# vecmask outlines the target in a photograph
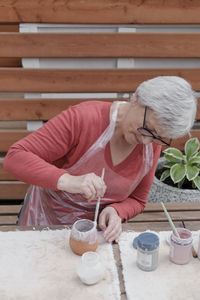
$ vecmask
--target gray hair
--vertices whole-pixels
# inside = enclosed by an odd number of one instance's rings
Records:
[[[175,76],[161,76],[151,79],[140,84],[137,89],[135,94],[137,95],[138,101],[141,105],[146,106],[152,109],[162,129],[167,133],[167,137],[173,138],[177,138],[183,136],[190,131],[194,123],[195,117],[196,116],[197,102],[194,91],[192,90],[191,86],[185,79]]]

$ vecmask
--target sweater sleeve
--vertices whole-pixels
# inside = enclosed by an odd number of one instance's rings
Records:
[[[68,153],[75,143],[78,133],[78,120],[74,116],[74,110],[69,108],[69,109],[56,116],[39,129],[11,146],[4,160],[4,168],[12,174],[17,179],[30,184],[41,186],[45,188],[56,189],[57,182],[60,176],[66,172],[66,170],[57,167],[53,162],[59,159]],[[76,122],[76,131],[75,128],[75,120]]]
[[[154,177],[157,162],[160,156],[161,148],[162,147],[158,145],[154,146],[154,156],[153,165],[151,169],[145,176],[140,183],[129,197],[121,202],[111,204],[112,207],[115,208],[122,221],[124,221],[134,217],[143,211],[145,207],[150,189],[152,185]]]

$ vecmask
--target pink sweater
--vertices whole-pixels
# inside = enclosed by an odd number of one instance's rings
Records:
[[[30,184],[41,186],[45,188],[56,190],[57,182],[60,176],[65,173],[67,168],[71,167],[88,149],[93,144],[106,128],[109,124],[110,107],[112,103],[99,101],[88,101],[69,108],[58,115],[46,123],[43,127],[11,146],[4,160],[4,168],[12,174],[17,179]],[[116,209],[120,217],[124,220],[131,218],[138,214],[144,209],[153,180],[155,171],[156,163],[160,155],[161,147],[153,143],[154,155],[154,162],[152,168],[129,197],[121,202],[108,205]],[[109,147],[106,147],[106,155],[108,163],[113,170],[124,177],[134,177],[134,173],[141,166],[137,165],[137,154],[140,150],[140,145],[137,145],[134,155],[135,159],[134,163],[136,167],[134,169],[127,159],[123,162],[113,167],[109,151]]]

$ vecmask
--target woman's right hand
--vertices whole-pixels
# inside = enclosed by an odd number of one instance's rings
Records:
[[[98,176],[94,173],[89,173],[84,175],[78,176],[74,176],[67,173],[64,173],[58,180],[57,185],[57,189],[60,190],[68,192],[74,194],[81,194],[89,201],[96,199],[99,197],[103,197],[106,190],[106,186],[105,183],[102,178]]]

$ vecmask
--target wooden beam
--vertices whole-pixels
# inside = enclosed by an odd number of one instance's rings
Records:
[[[129,223],[132,222],[155,222],[155,220],[158,222],[164,221],[169,222],[168,221],[164,212],[150,212],[148,213],[143,213],[138,215],[129,221]],[[197,211],[172,211],[171,210],[170,215],[173,221],[185,220],[190,221],[194,220],[200,222],[200,215],[199,210]]]
[[[16,58],[12,57],[14,58],[8,57],[10,58],[4,57],[6,58],[0,58],[0,67],[11,67],[13,68],[22,67],[21,59],[20,58]]]
[[[89,99],[82,99],[84,98],[78,99],[50,99],[52,98],[46,99],[20,99],[17,98],[13,99],[0,99],[0,121],[18,121],[16,120],[24,121],[34,121],[41,120],[45,121],[50,119],[62,111],[68,108],[69,106],[76,105],[84,101],[92,101]],[[129,99],[115,98],[100,98],[96,99],[92,99],[92,100],[110,102],[120,100],[124,101]]]
[[[19,32],[19,24],[11,24],[7,23],[6,25],[6,23],[2,24],[0,22],[0,32]],[[1,2],[0,5],[1,7]]]
[[[185,136],[184,137],[172,140],[172,141],[171,147],[174,147],[180,149],[182,151],[184,150],[184,146],[186,142],[189,138],[189,136],[187,135]],[[194,129],[190,131],[192,137],[197,137],[200,141],[200,129]],[[167,148],[169,148],[164,146],[163,145],[162,150],[163,150]]]
[[[21,139],[25,137],[31,133],[30,131],[24,130],[5,130],[1,129],[0,132],[0,152],[6,152],[12,144]],[[188,136],[186,136],[179,139],[174,139],[171,146],[179,149],[182,150],[184,149],[185,142],[188,140]],[[192,137],[197,137],[200,141],[200,130],[196,129],[191,130]],[[167,148],[163,146],[163,149]]]
[[[84,101],[102,101],[106,102],[121,101],[129,101],[129,98],[92,98],[94,99],[86,98],[79,98],[75,99],[69,98],[62,98],[64,99],[57,98],[51,99],[53,98],[33,99],[35,98],[29,99],[16,98],[8,99],[2,98],[0,101],[0,120],[3,121],[34,121],[41,120],[45,121],[50,119],[55,116],[62,111],[66,109],[70,106],[76,105]],[[198,100],[198,105],[196,119],[199,120],[200,118],[200,106]]]
[[[176,203],[170,202],[172,203],[165,203],[165,207],[166,207],[168,211],[200,211],[200,202],[198,203],[185,202],[183,203]],[[163,207],[162,209],[161,203],[147,203],[147,204],[143,212],[143,213],[156,212],[163,212]]]
[[[18,215],[19,212],[22,207],[22,205],[0,205],[0,217],[6,215]]]
[[[13,143],[21,139],[31,133],[30,131],[24,130],[0,130],[0,152],[6,152]]]
[[[0,216],[0,226],[12,226],[16,225],[16,223],[18,219],[19,218],[15,215],[11,215],[9,216]]]
[[[171,229],[170,225],[168,221],[164,222],[156,222],[156,220],[153,222],[141,222],[135,223],[137,222],[128,223],[130,222],[125,223],[122,225],[123,231],[132,230],[132,231],[141,232],[148,230],[153,230],[158,232],[163,231],[171,231]],[[200,226],[200,221],[187,221],[185,222],[186,228],[187,228],[191,230],[199,230]],[[181,221],[174,221],[174,225],[177,227],[175,228],[182,227],[182,225]],[[9,228],[6,229],[9,230]]]
[[[2,68],[0,71],[0,92],[77,92],[131,92],[135,91],[139,84],[146,80],[150,79],[157,76],[179,76],[184,78],[190,82],[194,90],[200,91],[200,68],[186,69],[182,68],[170,69],[97,69],[50,69],[33,69],[11,68]]]
[[[4,169],[2,163],[0,163],[0,180],[7,180],[5,181],[12,180],[10,181],[15,180],[16,180],[13,176]]]
[[[0,33],[0,57],[33,57],[79,58],[128,58],[132,57],[139,58],[192,58],[200,58],[200,33],[190,33]]]
[[[24,199],[24,197],[26,193],[28,186],[29,185],[18,181],[14,182],[5,181],[1,181],[0,184],[0,199],[4,200],[7,199],[16,199],[16,200],[20,199]]]
[[[200,4],[198,0],[189,1],[185,0],[180,1],[176,0],[161,1],[159,0],[134,1],[124,0],[83,0],[64,0],[60,1],[48,0],[14,0],[4,0],[0,2],[0,22],[23,23],[23,22],[44,23],[69,23],[110,24],[146,24],[175,24],[179,23],[188,24],[195,24],[199,23],[200,8]]]

